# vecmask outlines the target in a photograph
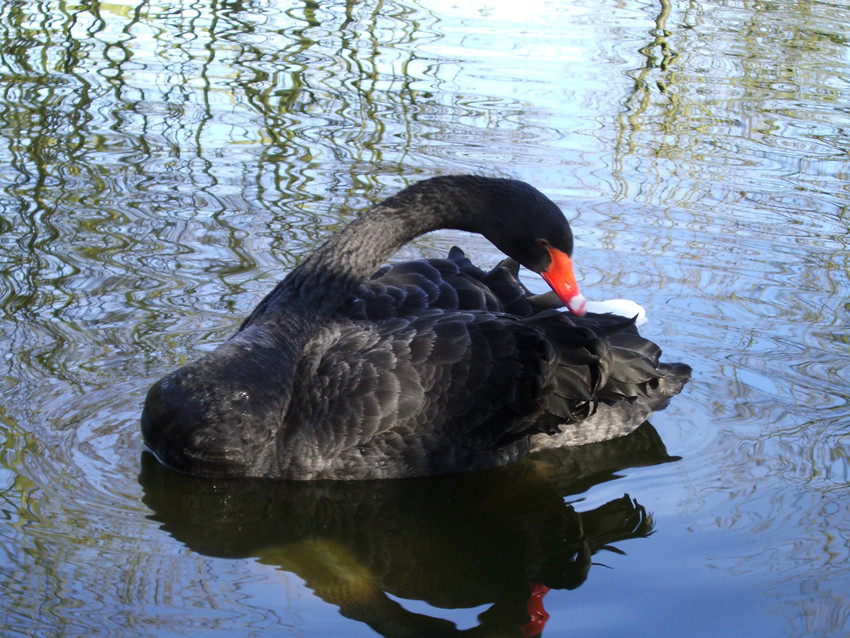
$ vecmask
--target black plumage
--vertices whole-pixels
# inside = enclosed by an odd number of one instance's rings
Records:
[[[688,366],[660,364],[660,348],[639,336],[632,320],[606,315],[575,316],[556,308],[562,302],[550,295],[532,296],[518,280],[518,263],[510,258],[488,273],[476,268],[457,247],[444,259],[420,260],[370,271],[411,237],[444,226],[479,231],[527,267],[546,274],[552,249],[570,255],[573,236],[560,210],[538,191],[521,182],[462,176],[437,178],[416,184],[376,207],[315,252],[265,298],[231,338],[210,355],[158,381],[149,391],[141,423],[146,444],[164,464],[187,473],[303,479],[356,479],[422,476],[505,465],[539,449],[591,442],[628,434],[680,389],[690,375]]]

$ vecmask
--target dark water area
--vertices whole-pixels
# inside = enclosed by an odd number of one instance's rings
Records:
[[[49,636],[228,635],[360,636],[521,635],[565,636],[844,636],[850,626],[850,259],[850,38],[850,6],[836,2],[523,2],[394,2],[68,3],[0,0],[0,341],[5,361],[0,386],[0,634]],[[692,364],[695,376],[682,394],[630,438],[529,458],[510,468],[455,477],[346,485],[197,480],[164,471],[143,450],[138,422],[144,395],[151,382],[223,342],[276,282],[317,245],[372,204],[417,179],[453,172],[508,176],[531,182],[561,206],[576,232],[576,273],[589,299],[630,298],[647,308],[645,334],[663,346],[666,359]],[[419,238],[397,257],[439,256],[458,243],[477,264],[490,267],[503,257],[481,237],[445,231]],[[529,625],[529,597],[548,613]],[[525,282],[538,292],[546,286],[527,272]]]

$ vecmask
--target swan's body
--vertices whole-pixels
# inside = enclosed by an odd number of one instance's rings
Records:
[[[218,476],[257,476],[296,479],[357,479],[420,476],[505,465],[539,449],[581,444],[628,434],[682,388],[690,373],[688,366],[659,364],[659,347],[639,336],[631,321],[607,315],[576,316],[543,307],[549,302],[529,295],[517,280],[515,262],[507,261],[488,274],[474,267],[457,248],[446,259],[409,262],[369,274],[401,245],[425,231],[447,227],[481,232],[513,258],[543,275],[574,313],[583,314],[584,301],[576,288],[571,266],[572,234],[560,210],[540,193],[522,182],[470,177],[445,177],[420,182],[376,207],[326,243],[279,284],[246,319],[238,333],[206,357],[167,376],[150,388],[141,422],[145,442],[164,464],[187,473]]]

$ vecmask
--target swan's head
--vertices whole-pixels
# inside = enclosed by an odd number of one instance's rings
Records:
[[[492,213],[486,217],[484,234],[506,254],[527,268],[541,275],[572,313],[579,316],[586,313],[586,300],[579,290],[574,272],[572,259],[573,239],[571,228],[560,208],[538,190],[525,183],[511,180],[498,181],[490,194],[490,209]]]
[[[586,313],[586,300],[579,290],[575,275],[571,255],[572,235],[566,240],[563,233],[559,235],[551,235],[547,237],[555,237],[556,245],[553,240],[546,237],[517,237],[508,242],[506,253],[525,267],[539,274],[547,283],[571,312],[579,317]],[[562,223],[566,225],[566,219]]]

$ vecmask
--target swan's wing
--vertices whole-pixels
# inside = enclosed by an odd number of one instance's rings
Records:
[[[376,323],[343,321],[327,325],[308,346],[300,363],[285,430],[284,455],[308,472],[320,465],[319,476],[373,478],[441,473],[479,464],[492,465],[488,454],[503,454],[504,440],[516,440],[526,421],[541,411],[553,350],[535,327],[524,327],[517,319],[481,312],[448,312],[432,309],[417,316]]]
[[[459,249],[453,249],[446,259],[420,260],[382,268],[343,306],[306,347],[299,364],[293,398],[278,443],[282,475],[298,478],[379,478],[433,474],[501,465],[543,446],[540,438],[557,438],[567,424],[579,424],[596,413],[597,406],[631,405],[617,417],[635,416],[636,425],[667,396],[658,390],[666,373],[659,363],[660,349],[639,335],[631,320],[611,315],[590,315],[580,318],[552,309],[545,296],[534,296],[519,283],[517,264],[508,259],[488,273],[474,267]]]
[[[431,309],[416,317],[400,318],[378,323],[339,321],[326,325],[306,349],[299,366],[293,398],[282,434],[280,455],[293,465],[281,473],[302,478],[376,478],[433,474],[505,464],[527,453],[531,435],[556,434],[564,423],[579,422],[593,413],[599,401],[611,402],[644,394],[652,381],[662,375],[652,357],[612,344],[605,336],[585,327],[576,327],[564,313],[544,313],[529,320],[487,312],[447,312]],[[611,322],[612,337],[622,333],[625,343],[634,338],[625,327]]]
[[[359,321],[385,321],[393,318],[417,316],[429,309],[504,312],[524,317],[532,314],[539,309],[533,296],[520,283],[518,277],[518,264],[507,258],[488,273],[472,265],[461,249],[453,247],[446,258],[417,260],[381,267],[369,280],[362,283],[355,291],[336,311],[336,316]],[[261,319],[285,282],[281,283],[262,300],[240,326],[240,331]],[[562,305],[555,295],[555,305]]]
[[[522,317],[531,315],[535,310],[528,298],[529,292],[519,283],[516,262],[505,260],[488,273],[474,266],[459,248],[454,247],[444,259],[417,260],[384,267],[374,274],[338,311],[339,315],[355,320],[382,321],[394,318],[420,315],[426,310],[503,312]]]

